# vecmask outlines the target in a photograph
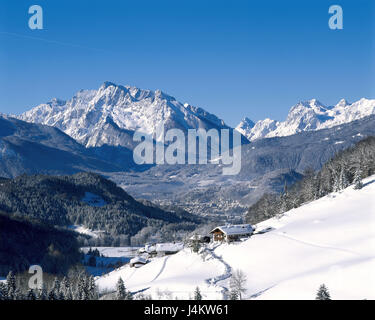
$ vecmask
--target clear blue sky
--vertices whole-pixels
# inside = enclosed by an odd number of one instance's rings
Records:
[[[54,97],[69,99],[77,90],[98,88],[105,80],[151,89],[160,89],[181,101],[202,107],[224,119],[228,124],[234,126],[246,115],[254,120],[266,118],[284,119],[290,107],[301,100],[316,98],[327,104],[335,104],[341,97],[353,101],[362,97],[375,98],[375,24],[374,0],[235,1],[175,0],[126,0],[86,1],[0,0],[0,113],[20,113]],[[333,4],[340,4],[344,11],[344,30],[331,31],[328,27],[328,7]],[[44,10],[44,30],[29,30],[28,25],[28,7],[34,4],[40,4]]]

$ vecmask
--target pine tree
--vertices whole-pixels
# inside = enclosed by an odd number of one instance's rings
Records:
[[[283,192],[280,195],[279,200],[279,204],[280,204],[277,210],[278,210],[277,218],[281,218],[285,212],[289,211],[291,208],[291,204],[287,183],[285,180]]]
[[[37,297],[33,289],[31,289],[28,291],[27,298],[29,300],[36,300],[37,298]]]
[[[60,291],[58,295],[58,300],[66,300],[65,295],[63,291]]]
[[[338,175],[336,173],[333,178],[332,191],[335,192],[339,192],[340,190],[340,179]]]
[[[6,281],[8,294],[11,290],[14,293],[16,290],[16,278],[13,272],[11,271],[10,271],[7,276]]]
[[[239,296],[237,291],[235,290],[230,290],[229,295],[229,300],[239,300]]]
[[[1,283],[0,284],[0,301],[2,300],[6,300],[7,298],[7,289],[5,284]]]
[[[125,300],[127,296],[126,291],[126,289],[123,281],[121,277],[120,277],[117,283],[116,288],[116,296],[117,300]]]
[[[126,293],[125,300],[133,300],[134,298],[133,299],[133,294],[131,292],[126,290]]]
[[[14,292],[13,300],[25,300],[25,298],[23,294],[22,293],[19,288],[16,288],[16,290]]]
[[[192,243],[192,250],[194,253],[198,253],[200,249],[201,245],[200,247],[198,236],[196,233],[194,236],[194,239]]]
[[[319,289],[317,293],[316,300],[331,300],[331,298],[327,287],[323,284],[322,284]]]
[[[65,300],[73,300],[73,295],[72,290],[70,287],[65,293]]]
[[[98,298],[98,294],[97,289],[95,282],[94,277],[91,275],[88,280],[87,286],[88,284],[88,290],[89,298],[90,300],[94,300]]]
[[[339,190],[343,190],[349,186],[349,184],[346,171],[344,168],[345,167],[342,167],[340,172],[339,181]]]
[[[63,291],[64,296],[67,297],[68,293],[70,290],[70,282],[68,278],[66,277],[65,276],[61,282],[61,287],[60,289],[62,293]]]
[[[52,289],[51,289],[48,294],[47,299],[48,300],[52,300],[50,301],[57,300],[57,297],[54,290]]]
[[[362,189],[363,185],[362,180],[362,171],[360,167],[359,166],[355,172],[354,181],[353,180],[354,188],[355,190],[359,190]]]
[[[60,280],[59,282],[58,278],[55,278],[53,283],[52,290],[53,291],[56,298],[57,299],[59,299],[60,295],[60,287],[61,289]]]
[[[317,199],[321,198],[322,191],[321,190],[321,185],[320,181],[317,176],[318,175],[314,175],[313,182],[313,200],[317,200]]]
[[[85,276],[82,274],[79,276],[78,283],[75,294],[74,300],[84,300],[87,298],[87,294],[86,281]]]
[[[37,298],[39,300],[46,300],[47,298],[47,292],[44,286],[43,287],[43,288],[38,291]]]
[[[194,300],[202,300],[202,297],[199,287],[197,286],[194,293]]]

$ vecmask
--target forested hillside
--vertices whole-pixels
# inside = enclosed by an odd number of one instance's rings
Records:
[[[300,206],[305,203],[318,199],[332,192],[336,192],[344,189],[353,183],[356,188],[361,188],[361,180],[375,173],[375,137],[369,137],[360,141],[354,146],[350,148],[339,152],[317,172],[309,169],[304,172],[304,178],[288,189],[285,185],[284,191],[281,195],[273,194],[265,194],[259,201],[249,208],[246,217],[246,221],[250,223],[256,223]]]
[[[99,175],[91,173],[80,173],[72,176],[53,176],[37,175],[31,176],[23,175],[14,179],[4,180],[0,185],[0,210],[29,219],[33,219],[52,226],[60,226],[81,225],[92,230],[101,230],[109,239],[120,235],[124,241],[138,233],[143,228],[149,226],[160,228],[166,225],[185,223],[187,228],[195,228],[197,218],[184,212],[168,212],[150,204],[143,204],[135,200],[115,184]]]
[[[55,274],[65,273],[72,265],[79,263],[80,257],[78,244],[75,233],[69,231],[57,229],[34,221],[26,221],[20,218],[16,218],[0,212],[0,276],[6,276],[10,269],[16,272],[21,272],[28,269],[31,265],[36,264],[41,265],[44,271]]]

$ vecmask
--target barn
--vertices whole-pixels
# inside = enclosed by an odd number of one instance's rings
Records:
[[[137,268],[144,265],[148,263],[148,260],[146,258],[138,256],[139,257],[136,257],[130,260],[130,267],[135,267]]]
[[[191,244],[196,243],[209,243],[211,239],[210,238],[210,237],[206,235],[195,234],[188,239]]]
[[[242,238],[246,238],[251,236],[254,232],[254,228],[249,224],[242,224],[240,225],[231,225],[219,226],[213,229],[210,233],[213,237],[214,242],[215,241],[225,241],[227,242],[238,241]]]
[[[184,244],[182,243],[158,243],[160,244],[156,244],[155,249],[157,254],[160,255],[165,255],[174,254],[184,249]]]

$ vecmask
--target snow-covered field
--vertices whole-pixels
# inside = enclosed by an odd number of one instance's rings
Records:
[[[130,262],[131,259],[137,256],[138,247],[82,247],[81,250],[85,255],[84,259],[86,264],[86,270],[94,276],[102,275],[112,271],[116,268],[120,266]],[[90,249],[93,250],[97,249],[101,255],[100,257],[95,257],[96,266],[88,266],[89,257],[88,253]]]
[[[139,247],[82,247],[81,250],[85,253],[87,253],[90,249],[93,250],[97,249],[102,256],[112,258],[116,257],[120,257],[131,258],[135,256]]]
[[[319,286],[324,283],[329,289],[332,299],[375,299],[375,175],[364,181],[365,185],[362,190],[354,190],[350,187],[340,193],[335,193],[288,212],[281,219],[273,218],[257,225],[257,231],[270,227],[274,229],[263,234],[255,234],[248,240],[241,243],[220,245],[199,255],[185,249],[176,255],[155,259],[147,265],[137,269],[126,266],[97,279],[100,290],[113,290],[119,277],[122,277],[128,289],[134,292],[144,290],[155,299],[162,297],[186,299],[192,297],[195,287],[199,286],[205,299],[221,299],[228,285],[229,279],[233,270],[240,269],[246,274],[247,278],[245,299],[314,299]]]

